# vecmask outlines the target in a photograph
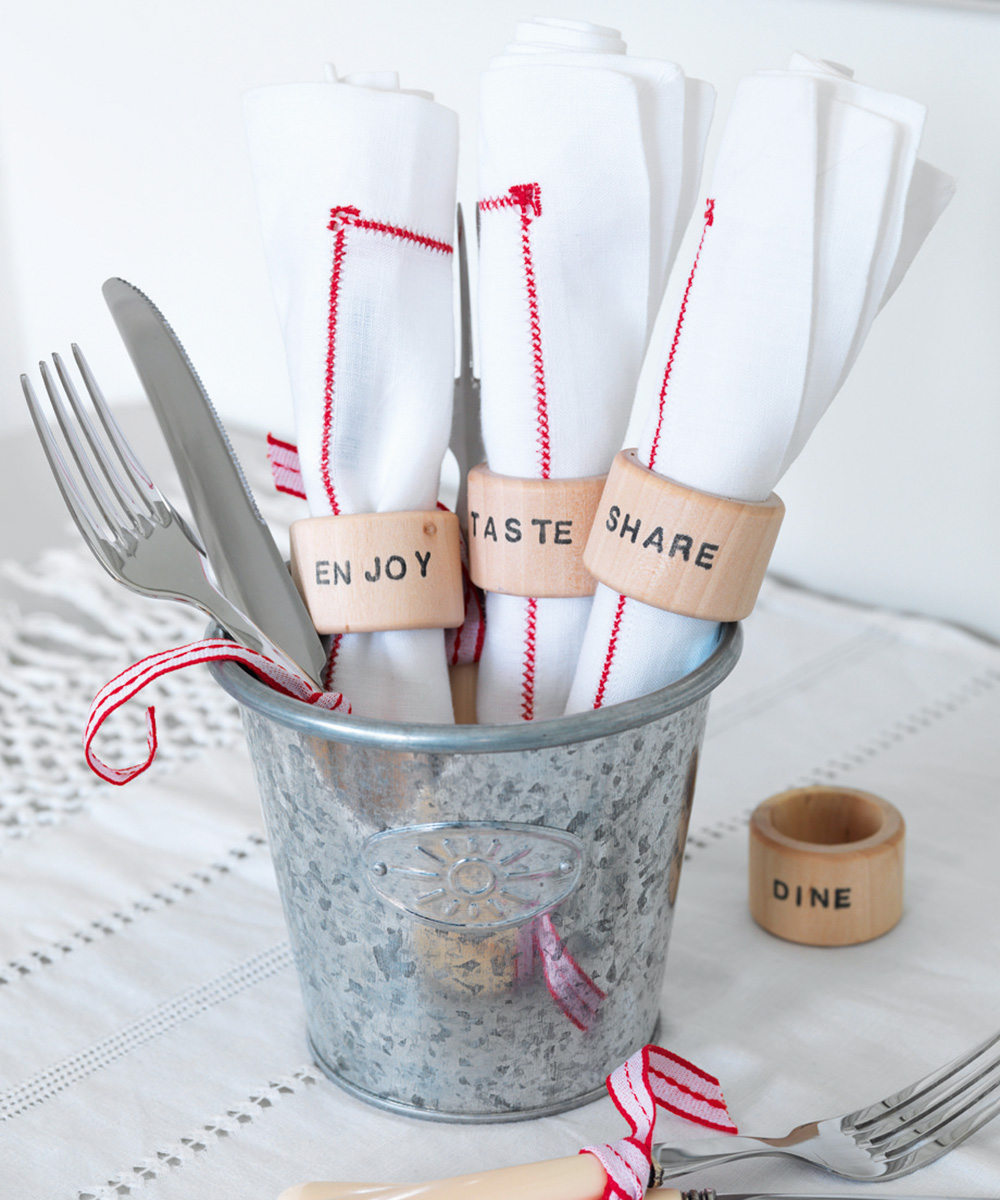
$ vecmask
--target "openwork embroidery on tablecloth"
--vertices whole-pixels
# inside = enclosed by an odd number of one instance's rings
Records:
[[[65,937],[0,965],[0,985],[9,985],[40,969],[58,963],[66,955],[103,940],[108,936],[131,926],[145,914],[154,913],[194,895],[202,888],[228,875],[233,865],[247,858],[249,854],[268,845],[261,833],[251,833],[243,844],[230,848],[225,857],[169,885],[127,904]]]
[[[830,758],[823,764],[803,774],[775,791],[835,783],[845,774],[865,765],[911,738],[916,737],[937,723],[959,713],[965,706],[991,697],[1000,687],[1000,668],[987,668],[976,672],[960,685],[933,701],[929,701],[880,730],[857,746]],[[689,861],[692,850],[705,850],[728,834],[745,832],[757,800],[738,817],[728,817],[688,833],[684,860]],[[755,715],[760,707],[749,703],[741,716]],[[710,715],[706,741],[713,733]],[[738,722],[732,719],[727,727]]]
[[[281,942],[245,960],[216,978],[196,986],[153,1009],[108,1037],[54,1064],[22,1083],[0,1094],[0,1123],[7,1122],[64,1091],[150,1042],[170,1032],[178,1026],[280,972],[292,969],[292,954],[287,943]]]
[[[3,577],[25,595],[25,603],[0,611],[0,754],[5,782],[0,797],[0,838],[22,837],[41,826],[55,824],[85,806],[89,797],[104,786],[87,767],[79,743],[92,699],[100,687],[122,667],[160,649],[196,639],[203,633],[207,618],[190,607],[134,595],[109,578],[82,547],[74,550],[49,550],[30,567],[8,562],[0,565]],[[165,773],[213,748],[235,746],[242,738],[237,706],[215,685],[207,671],[188,671],[169,676],[155,685],[160,726],[168,732],[153,770]],[[133,762],[146,754],[145,704],[138,702],[120,712],[102,737],[102,751],[111,761]]]
[[[246,1098],[226,1109],[223,1114],[205,1122],[202,1126],[118,1172],[103,1184],[79,1190],[73,1200],[118,1200],[122,1197],[141,1194],[149,1184],[192,1161],[200,1154],[207,1152],[217,1141],[234,1136],[283,1099],[319,1082],[315,1068],[306,1064],[293,1072],[275,1079],[256,1089]]]
[[[991,696],[1000,686],[1000,668],[988,668],[972,675],[961,685],[936,700],[927,702],[874,734],[859,745],[846,752],[832,757],[823,764],[787,786],[794,787],[833,783],[844,774],[864,765],[898,745],[922,733],[938,722],[957,714],[966,706]]]

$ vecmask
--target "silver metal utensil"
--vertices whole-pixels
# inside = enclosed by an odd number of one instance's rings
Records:
[[[788,1155],[803,1158],[839,1176],[855,1180],[884,1180],[907,1174],[943,1156],[1000,1113],[1000,1031],[960,1057],[879,1102],[840,1117],[801,1125],[784,1138],[763,1139],[729,1135],[697,1139],[683,1146],[667,1143],[654,1146],[650,1189],[659,1189],[664,1178],[742,1158],[760,1155]],[[607,1179],[594,1155],[579,1155],[420,1183],[393,1184],[313,1182],[286,1189],[277,1200],[510,1200],[600,1200]],[[651,1194],[659,1200],[801,1200],[796,1195],[759,1192],[722,1195],[710,1188],[685,1191],[664,1188]],[[814,1196],[810,1200],[847,1200],[833,1196]]]
[[[320,1182],[301,1184],[284,1190],[276,1200],[555,1200],[601,1200],[600,1187],[578,1190],[561,1188],[561,1179],[549,1179],[537,1184],[520,1176],[521,1168],[509,1168],[492,1172],[498,1179],[487,1182],[487,1175],[455,1177],[428,1184],[392,1184],[384,1185]],[[751,1193],[719,1193],[710,1187],[684,1190],[664,1189],[655,1193],[651,1200],[858,1200],[857,1195],[779,1193],[758,1191]],[[961,1200],[955,1196],[919,1197],[894,1195],[890,1200]]]
[[[718,1193],[712,1188],[695,1188],[678,1193],[682,1200],[860,1200],[855,1192],[852,1196],[829,1194],[811,1194],[761,1192],[745,1193]],[[891,1200],[961,1200],[953,1196],[924,1197],[903,1196],[892,1195]],[[661,1192],[654,1200],[666,1200],[666,1193]]]
[[[683,1200],[859,1200],[857,1192],[849,1196],[830,1194],[810,1194],[762,1192],[744,1193],[718,1193],[712,1188],[685,1190],[679,1194]],[[894,1195],[889,1200],[962,1200],[954,1196],[921,1197]],[[661,1193],[655,1200],[665,1197],[665,1193]]]
[[[156,306],[137,288],[121,279],[109,279],[103,286],[104,296],[167,441],[219,588],[300,670],[318,686],[326,660],[325,651],[268,528],[255,503],[229,441],[207,395],[180,342]]]
[[[457,460],[459,471],[459,484],[456,511],[464,530],[466,521],[468,471],[486,459],[480,421],[480,382],[474,375],[471,302],[467,245],[462,207],[458,204],[456,223],[456,243],[458,255],[460,317],[459,335],[460,367],[455,383],[452,423],[449,446]]]
[[[45,361],[39,364],[44,386],[76,471],[71,467],[42,410],[42,406],[27,375],[21,375],[21,383],[42,447],[68,508],[85,541],[104,568],[123,585],[140,594],[192,604],[221,624],[239,643],[262,652],[286,668],[301,673],[301,669],[213,585],[206,574],[206,561],[196,537],[149,477],[110,410],[80,349],[73,345],[73,355],[103,431],[103,438],[84,405],[64,361],[54,353],[55,377]]]
[[[805,1159],[841,1177],[856,1180],[885,1180],[905,1175],[940,1158],[1000,1113],[1000,1031],[965,1054],[919,1080],[873,1104],[838,1117],[801,1124],[783,1138],[760,1138],[729,1135],[699,1139],[684,1144],[662,1143],[654,1147],[654,1182],[737,1159],[765,1155],[784,1155]]]

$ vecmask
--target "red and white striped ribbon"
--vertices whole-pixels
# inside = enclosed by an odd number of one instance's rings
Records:
[[[548,991],[566,1017],[581,1030],[588,1031],[595,1019],[600,1004],[607,996],[581,968],[560,938],[548,913],[534,922],[534,941],[541,955]]]
[[[293,444],[279,439],[269,432],[266,439],[268,459],[271,467],[273,482],[278,491],[295,496],[302,499],[306,499],[305,485],[302,474],[298,448]]]
[[[642,1200],[649,1179],[652,1155],[652,1137],[657,1105],[678,1116],[715,1130],[735,1134],[737,1129],[728,1112],[718,1079],[660,1046],[646,1045],[607,1077],[608,1093],[632,1130],[630,1135],[612,1144],[585,1147],[579,1152],[594,1154],[605,1169],[607,1180],[602,1200]]]
[[[93,743],[102,725],[115,711],[149,684],[164,675],[193,665],[215,661],[235,661],[241,663],[266,683],[282,694],[325,709],[350,713],[350,706],[339,692],[319,692],[303,677],[292,673],[263,654],[226,639],[205,639],[151,655],[133,664],[105,685],[96,695],[89,712],[83,739],[86,760],[91,769],[104,780],[117,785],[124,785],[151,766],[157,750],[155,708],[151,706],[146,709],[147,757],[143,763],[123,768],[111,767],[98,758],[93,749]]]
[[[540,959],[549,994],[563,1014],[582,1031],[590,1029],[596,1019],[599,1007],[606,995],[578,964],[559,935],[550,915],[546,912],[520,928],[518,932],[518,950],[515,967],[516,979],[525,984],[533,978],[537,963]]]
[[[468,566],[468,550],[465,536],[461,533],[460,540],[461,566],[463,587],[464,617],[462,624],[456,628],[445,630],[445,651],[449,666],[467,665],[479,662],[483,648],[485,636],[485,603],[483,591],[472,582]]]

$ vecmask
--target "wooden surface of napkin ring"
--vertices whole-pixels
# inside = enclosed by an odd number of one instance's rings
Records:
[[[620,452],[614,460],[584,554],[585,567],[600,581],[618,592],[655,608],[713,621],[737,621],[752,612],[784,514],[784,505],[774,493],[763,502],[741,502],[682,486],[641,466],[633,449]]]
[[[290,529],[292,575],[319,634],[431,628],[456,628],[465,620],[458,516],[442,510],[431,510],[316,517],[293,522]]]
[[[489,592],[544,598],[567,598],[593,595],[597,583],[583,565],[583,552],[604,486],[605,476],[564,479],[526,479],[496,474],[485,463],[473,468],[468,475],[468,536],[470,577],[478,586]]]
[[[900,920],[903,904],[904,821],[898,809],[880,797],[864,791],[828,786],[810,786],[780,793],[761,803],[750,819],[749,900],[751,915],[763,928],[784,939],[808,945],[837,946],[857,944],[881,936]]]

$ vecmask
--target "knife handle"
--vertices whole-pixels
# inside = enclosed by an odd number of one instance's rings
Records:
[[[601,1200],[607,1180],[603,1167],[594,1155],[587,1153],[559,1159],[492,1170],[416,1184],[394,1184],[316,1182],[299,1185],[281,1193],[279,1200]],[[682,1200],[681,1192],[673,1189],[656,1191],[657,1200]]]

